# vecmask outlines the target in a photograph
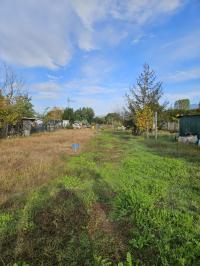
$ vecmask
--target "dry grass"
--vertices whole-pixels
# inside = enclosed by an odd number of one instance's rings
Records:
[[[94,135],[94,131],[89,129],[84,129],[82,130],[61,130],[51,133],[36,134],[26,138],[19,138],[3,140],[0,141],[0,204],[6,201],[11,196],[18,194],[25,193],[32,188],[37,187],[52,179],[64,174],[66,166],[66,162],[65,158],[70,155],[72,155],[71,146],[72,143],[80,143],[80,152],[89,139]]]

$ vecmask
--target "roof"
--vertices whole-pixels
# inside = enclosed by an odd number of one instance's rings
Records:
[[[24,117],[23,116],[22,120],[29,120],[33,121],[37,119],[36,118]]]
[[[184,114],[186,115],[181,115],[177,116],[177,118],[188,117],[200,117],[200,114]]]

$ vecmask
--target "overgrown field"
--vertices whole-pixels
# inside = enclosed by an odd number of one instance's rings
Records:
[[[194,147],[182,146],[176,144],[171,137],[161,136],[156,144],[153,139],[147,140],[132,137],[129,132],[101,132],[90,140],[83,152],[76,156],[59,157],[63,163],[62,174],[56,178],[47,180],[39,187],[33,187],[27,194],[15,194],[1,204],[0,215],[0,260],[3,265],[23,265],[73,265],[132,265],[130,260],[135,265],[200,265],[200,151]]]
[[[39,186],[58,176],[63,175],[65,169],[67,157],[72,154],[71,145],[73,143],[80,143],[80,150],[84,149],[84,144],[94,135],[94,131],[86,129],[82,130],[59,130],[54,132],[48,133],[35,134],[27,138],[20,137],[11,139],[0,139],[0,204],[8,200],[10,196],[21,194],[25,194],[30,190]]]

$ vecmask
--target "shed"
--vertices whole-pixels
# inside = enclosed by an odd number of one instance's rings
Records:
[[[197,115],[185,115],[179,116],[179,135],[182,136],[193,135],[197,135],[200,140],[200,114],[195,114]]]
[[[29,136],[31,132],[32,124],[36,119],[34,118],[23,117],[22,120],[22,127],[24,136]]]

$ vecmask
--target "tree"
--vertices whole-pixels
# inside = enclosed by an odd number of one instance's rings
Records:
[[[20,77],[15,73],[11,67],[6,64],[3,64],[0,69],[1,73],[0,78],[1,76],[1,82],[0,84],[2,96],[3,95],[8,101],[10,105],[16,101],[16,97],[20,96],[25,95],[24,88],[24,83]]]
[[[79,108],[79,109],[75,111],[74,115],[74,119],[80,121],[87,120],[88,123],[91,123],[93,121],[95,114],[92,108],[86,107],[82,107],[84,108]]]
[[[154,118],[153,112],[149,106],[147,105],[143,107],[145,108],[136,111],[136,116],[135,118],[137,127],[138,127],[141,132],[146,132],[146,136],[148,137],[149,135],[149,131],[152,130],[153,126],[153,116]]]
[[[174,105],[174,108],[178,110],[189,110],[190,108],[190,100],[188,99],[180,99],[176,101]]]
[[[150,69],[149,65],[148,64],[144,64],[143,68],[143,72],[138,77],[136,85],[132,88],[130,89],[130,93],[126,95],[128,109],[132,117],[135,130],[136,132],[137,130],[136,117],[136,113],[141,111],[148,107],[153,113],[158,111],[158,114],[161,114],[165,108],[167,104],[168,103],[164,103],[162,106],[159,102],[163,94],[162,87],[162,82],[158,81],[156,81],[156,76],[154,70]],[[161,121],[157,121],[160,122],[161,124]]]
[[[45,119],[47,121],[54,120],[52,121],[60,120],[62,119],[62,115],[63,111],[58,107],[53,107],[55,108],[51,108],[53,109],[51,110],[46,114]]]
[[[105,122],[105,117],[100,117],[96,116],[93,120],[94,123],[99,124],[104,124]]]
[[[0,69],[0,94],[1,100],[0,107],[0,111],[1,127],[3,127],[5,132],[5,136],[7,136],[8,132],[8,126],[10,125],[14,125],[18,122],[20,121],[23,116],[32,116],[34,113],[33,106],[31,103],[31,98],[29,98],[27,93],[25,93],[24,87],[24,83],[12,69],[12,68],[5,64],[4,63]]]
[[[144,108],[146,105],[150,107],[153,112],[158,111],[160,106],[159,101],[162,96],[163,92],[162,91],[162,82],[156,82],[156,76],[154,70],[151,70],[148,64],[144,64],[143,68],[143,72],[138,77],[136,86],[130,89],[130,94],[126,96],[128,103],[128,107],[130,111],[134,113],[135,112]]]
[[[121,116],[119,113],[113,112],[115,113],[108,113],[105,117],[105,121],[106,119],[107,124],[117,125],[121,125],[122,123],[123,118]]]
[[[63,121],[64,120],[69,120],[72,124],[74,121],[74,112],[73,108],[72,108],[66,107],[68,108],[65,108],[63,113],[62,116]]]
[[[20,96],[16,97],[16,108],[17,112],[19,112],[21,117],[29,117],[29,118],[34,116],[35,114],[35,112],[33,108],[33,104],[31,102],[31,98],[27,95],[29,94],[22,96]]]

